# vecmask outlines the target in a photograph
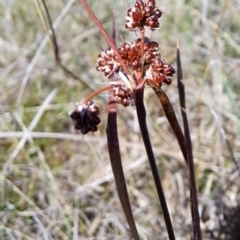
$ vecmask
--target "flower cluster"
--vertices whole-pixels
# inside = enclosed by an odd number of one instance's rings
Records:
[[[124,86],[126,85],[120,84],[122,85],[115,85],[113,88],[113,95],[115,99],[116,103],[118,103],[126,107],[130,105],[133,105],[133,94],[132,90],[128,87]]]
[[[126,107],[130,105],[134,105],[134,88],[141,82],[142,82],[150,86],[155,90],[161,88],[163,83],[168,85],[171,84],[172,77],[175,72],[174,68],[162,58],[159,52],[159,46],[157,42],[152,41],[144,36],[144,28],[146,27],[154,30],[159,27],[159,19],[162,15],[162,13],[155,5],[155,0],[136,0],[133,8],[128,9],[125,26],[128,31],[141,31],[141,37],[129,43],[125,42],[116,50],[111,48],[99,54],[96,64],[96,69],[104,74],[109,80],[109,84],[112,90],[114,101]],[[88,104],[78,105],[74,111],[70,113],[70,116],[73,120],[75,124],[75,128],[80,130],[84,134],[90,131],[97,131],[97,126],[100,122],[99,116],[99,108],[91,101],[87,101]],[[124,71],[127,67],[131,76],[130,76]],[[122,65],[122,63],[126,64],[125,69]],[[131,84],[134,80],[135,84]]]
[[[172,77],[175,72],[175,69],[163,59],[157,58],[156,58],[149,67],[146,71],[145,76],[145,80],[148,85],[155,89],[157,89],[164,83],[168,85],[170,85],[172,81]]]
[[[98,59],[96,65],[96,69],[101,72],[103,72],[105,76],[109,78],[113,76],[114,74],[114,73],[118,72],[121,67],[121,65],[117,60],[117,58],[115,52],[114,53],[113,49],[109,49],[105,51],[103,51],[98,55]]]
[[[124,43],[117,49],[126,66],[133,70],[141,70],[142,66],[151,63],[155,58],[160,57],[158,50],[158,43],[150,41],[147,37],[144,40],[144,47],[143,45],[144,53],[144,57],[141,56],[141,39],[139,38],[132,42],[128,43]],[[103,72],[106,77],[110,78],[120,71],[124,71],[120,63],[117,58],[116,54],[113,49],[109,49],[101,52],[98,56],[96,67],[97,71]]]
[[[126,19],[127,19],[125,26],[127,30],[133,31],[138,30],[142,30],[145,26],[151,29],[152,30],[154,30],[159,27],[159,24],[158,19],[162,16],[162,12],[157,8],[155,6],[155,0],[137,0],[135,3],[134,7],[128,10]]]
[[[100,122],[99,113],[99,108],[92,102],[94,101],[87,101],[87,103],[82,105],[78,103],[77,102],[75,110],[69,113],[69,115],[72,119],[74,122],[75,129],[80,130],[81,130],[82,134],[85,134],[89,132],[90,131],[94,132],[97,131],[97,126]]]
[[[133,71],[133,77],[135,72],[141,71],[143,73],[142,76],[146,83],[147,84],[155,89],[157,89],[161,87],[163,83],[167,84],[167,85],[171,84],[171,79],[175,71],[173,67],[164,60],[161,56],[159,52],[159,46],[157,42],[152,41],[145,37],[143,43],[140,38],[132,42],[128,43],[123,43],[118,49],[119,54],[128,68]],[[98,71],[103,72],[108,78],[112,79],[121,72],[123,76],[125,74],[121,65],[117,58],[115,53],[112,49],[108,49],[108,50],[99,54],[96,66]],[[116,102],[126,106],[130,105],[132,102],[129,97],[132,97],[132,89],[128,86],[124,86],[119,84],[118,79],[114,87],[114,93],[113,93],[116,98]],[[143,56],[141,55],[142,45],[143,44]],[[119,92],[121,96],[119,100]],[[127,93],[122,95],[122,92]]]
[[[159,57],[160,55],[158,51],[158,43],[154,42],[149,39],[145,37],[144,40],[143,46],[144,54],[145,55],[141,56],[141,48],[142,43],[140,38],[139,38],[134,41],[130,43],[123,43],[121,47],[118,50],[122,58],[127,66],[131,69],[140,71],[142,68],[142,66],[145,66],[151,63],[155,57]]]

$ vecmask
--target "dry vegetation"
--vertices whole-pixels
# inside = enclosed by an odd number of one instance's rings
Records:
[[[0,239],[98,239],[130,239],[129,229],[120,205],[111,172],[105,133],[107,110],[107,93],[96,100],[101,109],[101,124],[98,133],[85,136],[75,133],[67,112],[73,109],[76,101],[81,101],[93,89],[105,83],[106,79],[95,70],[95,63],[98,53],[108,46],[78,1],[65,1],[48,0],[47,4],[55,25],[62,61],[90,87],[69,77],[60,69],[56,67],[52,45],[46,34],[46,28],[35,1],[24,0],[18,1],[6,1],[0,0],[0,167]],[[239,230],[240,213],[239,205],[240,178],[236,163],[240,164],[240,100],[239,96],[240,88],[240,4],[238,0],[200,1],[158,0],[157,5],[165,12],[160,22],[160,29],[151,34],[153,40],[159,42],[162,55],[175,66],[176,44],[177,37],[180,43],[188,112],[195,158],[197,185],[199,193],[199,208],[202,220],[201,225],[204,239],[240,239],[239,232],[234,238],[233,233]],[[120,145],[131,202],[137,225],[142,239],[168,239],[150,169],[141,139],[134,107],[123,108],[119,105],[119,129]],[[191,225],[191,215],[189,207],[189,195],[188,176],[179,147],[155,95],[149,88],[145,90],[145,101],[148,117],[149,129],[177,239],[190,239]],[[89,4],[110,34],[112,26],[111,14],[113,10],[117,19],[117,41],[130,40],[135,37],[123,30],[125,11],[133,1],[89,0]],[[174,83],[165,89],[181,122],[176,78],[172,78]],[[233,152],[232,156],[229,145]]]

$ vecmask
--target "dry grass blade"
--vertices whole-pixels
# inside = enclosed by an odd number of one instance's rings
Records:
[[[21,104],[24,93],[25,90],[31,74],[42,52],[44,48],[48,41],[49,37],[47,34],[42,41],[37,51],[27,69],[22,80],[20,89],[18,95],[16,103],[17,108]],[[62,19],[67,13],[70,7],[71,7],[75,0],[70,0],[66,5],[59,15],[58,17],[52,25],[53,29],[57,27],[60,23]]]
[[[200,219],[198,209],[198,204],[197,193],[195,176],[194,167],[193,154],[192,149],[192,145],[189,128],[186,110],[185,95],[185,91],[183,81],[182,83],[183,78],[181,62],[180,55],[179,46],[177,49],[177,77],[179,94],[179,98],[184,126],[184,132],[185,132],[188,161],[189,170],[190,184],[190,192],[191,208],[192,218],[193,232],[194,240],[200,240],[202,239],[201,234],[200,223]]]
[[[175,240],[175,237],[167,205],[164,193],[159,175],[155,159],[153,152],[152,147],[149,136],[148,129],[146,123],[146,113],[143,100],[144,90],[144,88],[145,87],[141,86],[135,89],[135,101],[138,119],[139,124],[143,140],[148,157],[151,168],[152,173],[160,202],[161,205],[168,234],[170,240]]]
[[[33,240],[35,239],[28,236],[28,235],[21,232],[13,228],[7,227],[3,225],[0,224],[0,231],[1,231],[5,230],[8,234],[9,237],[12,237],[8,239],[16,239],[17,236],[20,239]]]
[[[53,27],[51,18],[46,4],[45,0],[42,0],[44,8],[46,12],[47,17],[49,25],[49,27],[51,30],[52,35],[51,38],[53,44],[55,60],[58,66],[69,76],[76,80],[77,80],[86,88],[93,90],[93,89],[90,84],[87,83],[81,79],[75,74],[65,66],[63,65],[60,57],[58,44],[57,41],[55,34],[54,28]]]
[[[236,158],[235,158],[233,150],[231,145],[228,139],[227,139],[225,131],[219,120],[217,113],[215,112],[213,108],[209,107],[210,111],[212,114],[217,124],[222,137],[225,142],[229,152],[230,156],[232,160],[235,165],[239,175],[240,177],[240,169],[239,164]]]
[[[46,106],[50,103],[55,96],[58,90],[56,89],[54,89],[48,96],[43,103],[41,107],[35,116],[28,128],[28,131],[31,132],[36,126],[45,111]],[[23,147],[28,139],[27,133],[19,142],[7,160],[2,170],[3,174],[5,174],[10,166],[11,166],[14,160],[17,156],[20,151]]]
[[[32,207],[33,211],[38,211],[39,215],[49,224],[47,225],[51,225],[52,221],[48,216],[40,211],[40,208],[36,205],[37,204],[33,201],[23,192],[12,182],[4,175],[1,172],[0,174],[0,179],[3,184],[6,184],[10,186],[14,192],[20,196],[23,200],[25,202],[30,206]],[[52,230],[53,233],[57,232],[60,238],[66,240],[68,239],[68,237],[64,231],[58,226],[55,226]],[[15,231],[19,231],[15,229]],[[4,226],[3,226],[4,228],[6,227]],[[1,225],[0,227],[1,229]]]
[[[155,92],[164,110],[166,116],[174,132],[179,144],[183,155],[186,163],[188,166],[188,160],[187,155],[185,138],[182,131],[177,119],[171,103],[170,102],[167,95],[166,94],[162,89],[154,89]]]

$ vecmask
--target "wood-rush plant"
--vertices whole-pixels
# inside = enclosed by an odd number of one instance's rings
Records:
[[[97,131],[97,127],[100,122],[98,106],[93,102],[92,98],[102,92],[108,90],[109,92],[108,106],[107,135],[109,155],[119,198],[132,233],[134,240],[140,240],[132,212],[123,171],[118,139],[116,103],[125,106],[123,107],[135,106],[137,113],[140,128],[144,144],[151,168],[168,233],[169,239],[174,240],[175,238],[173,229],[155,159],[150,140],[148,130],[146,123],[146,113],[144,105],[144,89],[147,84],[152,88],[159,100],[178,141],[186,163],[189,168],[190,192],[193,232],[193,236],[195,240],[200,240],[201,236],[197,197],[195,181],[193,160],[191,143],[185,108],[185,97],[179,49],[177,51],[177,74],[180,102],[183,117],[185,138],[178,122],[171,104],[166,94],[161,87],[165,84],[170,85],[172,81],[172,77],[175,73],[175,69],[163,59],[159,51],[159,44],[153,41],[145,36],[145,27],[153,31],[159,28],[159,19],[163,13],[155,6],[155,0],[137,0],[132,8],[128,9],[125,26],[126,30],[140,33],[140,37],[130,42],[124,42],[120,47],[116,47],[114,37],[110,38],[88,5],[85,0],[80,1],[103,35],[110,47],[99,54],[96,65],[96,69],[104,74],[108,80],[108,85],[95,91],[85,98],[83,102],[77,104],[74,110],[69,113],[74,123],[75,128],[79,130],[84,134]],[[68,74],[76,78],[67,68],[62,66],[58,52],[58,47],[51,21],[45,2],[43,1],[52,33],[52,38],[55,50],[55,57],[58,64]]]

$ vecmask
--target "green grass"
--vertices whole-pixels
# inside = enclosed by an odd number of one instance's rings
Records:
[[[91,90],[87,89],[79,82],[71,78],[56,66],[51,41],[47,42],[34,66],[32,62],[46,33],[45,29],[33,1],[20,1],[1,3],[0,10],[0,164],[1,167],[0,180],[1,193],[0,198],[0,239],[129,239],[130,233],[118,199],[111,171],[105,132],[107,112],[107,107],[102,98],[108,99],[106,93],[95,99],[101,110],[101,122],[98,133],[87,136],[77,135],[67,113],[74,108],[76,101],[82,101]],[[207,232],[219,227],[217,214],[214,210],[219,202],[219,189],[222,188],[221,200],[225,209],[237,207],[240,187],[239,177],[221,133],[223,129],[233,150],[235,158],[239,163],[240,155],[239,79],[240,73],[240,34],[239,5],[238,1],[209,1],[207,6],[203,1],[157,1],[160,9],[165,10],[160,22],[160,29],[151,34],[152,39],[159,42],[162,56],[176,67],[176,42],[179,38],[186,91],[187,106],[195,159],[200,211],[206,206],[210,209],[208,213],[209,219],[202,223],[203,239],[211,239]],[[165,227],[143,145],[141,140],[134,107],[124,108],[118,105],[119,115],[119,132],[121,152],[133,210],[141,239],[167,239]],[[162,180],[174,227],[178,239],[190,239],[191,219],[187,173],[180,150],[162,110],[153,92],[148,87],[145,92],[150,135]],[[95,62],[100,51],[107,49],[107,44],[77,0],[67,11],[56,30],[62,62],[93,89],[103,85],[107,80],[95,68]],[[126,40],[134,40],[135,34],[124,31],[124,18],[126,11],[133,1],[87,1],[110,34],[112,25],[111,10],[115,13],[117,21],[117,45]],[[39,111],[43,111],[31,132],[39,132],[39,136],[27,139],[14,158],[8,168],[3,168],[21,139],[15,132],[21,132],[24,137],[24,125],[27,129]],[[173,77],[173,84],[167,87],[166,91],[181,123],[176,77]],[[53,22],[69,1],[47,1]],[[19,95],[24,77],[30,66],[33,66],[21,99]],[[46,106],[40,107],[54,89],[58,90]],[[59,133],[48,138],[45,133]],[[4,137],[5,133],[13,136]],[[218,120],[214,117],[213,112],[217,115]]]

